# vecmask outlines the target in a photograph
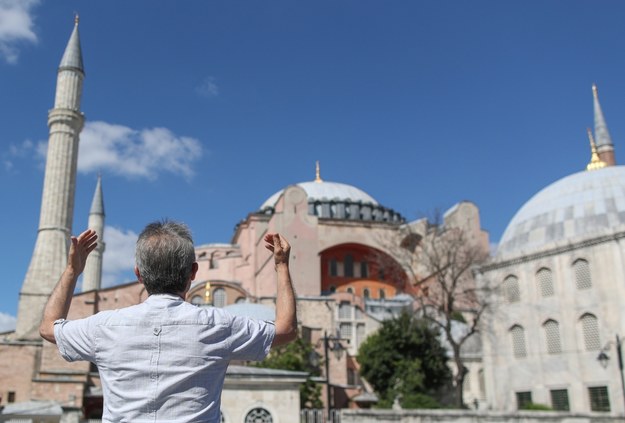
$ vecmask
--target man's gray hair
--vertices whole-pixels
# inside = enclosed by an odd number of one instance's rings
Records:
[[[177,294],[184,291],[191,276],[195,259],[195,251],[192,236],[188,227],[184,224],[166,220],[149,223],[139,236],[136,246],[135,260],[143,283],[150,295],[166,293]]]

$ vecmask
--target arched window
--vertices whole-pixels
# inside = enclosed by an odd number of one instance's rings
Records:
[[[543,324],[543,328],[545,332],[545,337],[548,354],[558,354],[562,352],[560,335],[559,328],[559,324],[554,320],[550,319]]]
[[[363,292],[363,296],[365,299],[369,299],[370,297],[370,290],[368,288],[364,288]]]
[[[510,275],[504,280],[503,287],[504,295],[508,303],[520,302],[520,291],[518,279],[515,275]]]
[[[352,255],[348,254],[347,254],[344,259],[344,276],[347,277],[353,277],[354,275],[354,263]]]
[[[191,303],[195,305],[200,305],[204,303],[204,299],[200,296],[198,295],[192,296]]]
[[[338,275],[337,262],[335,259],[330,259],[329,262],[329,274],[334,277]]]
[[[524,329],[518,325],[514,325],[510,330],[511,337],[513,350],[513,353],[516,358],[523,358],[527,356],[526,346],[525,342]]]
[[[597,317],[589,313],[583,315],[580,319],[583,335],[585,347],[587,351],[599,350],[601,346],[600,345],[600,340],[598,322]]]
[[[347,293],[352,294],[354,293],[354,291],[352,287],[348,287],[346,290]]]
[[[379,288],[379,299],[384,300],[385,298],[385,291],[382,287],[380,290]]]
[[[361,275],[359,275],[363,278],[367,278],[368,276],[368,264],[366,261],[362,261],[361,263],[360,261],[360,271]]]
[[[246,415],[245,419],[245,423],[273,423],[273,419],[271,415],[267,410],[263,408],[258,407],[253,409]]]
[[[246,301],[247,301],[245,297],[238,297],[235,301],[236,304],[246,303]]]
[[[213,292],[213,306],[216,307],[224,307],[226,304],[226,293],[224,289],[222,288],[216,288]]]
[[[586,289],[591,288],[592,284],[590,270],[588,261],[583,259],[579,259],[572,263],[575,276],[576,285],[577,289]]]
[[[536,274],[536,278],[538,285],[538,290],[542,297],[546,297],[553,296],[555,292],[554,289],[553,279],[551,270],[547,268],[541,268]]]

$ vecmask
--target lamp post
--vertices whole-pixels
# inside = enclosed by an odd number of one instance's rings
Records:
[[[343,348],[340,342],[340,338],[332,336],[333,335],[328,336],[325,330],[323,339],[324,343],[324,352],[325,368],[327,391],[327,406],[326,404],[327,412],[327,421],[330,422],[332,421],[331,413],[332,405],[332,401],[331,388],[329,366],[329,352],[332,351],[337,359],[338,360],[340,359],[342,354]]]
[[[619,368],[620,372],[620,376],[624,405],[624,413],[625,411],[625,381],[623,360],[622,353],[621,339],[617,333],[615,342],[618,361]],[[609,357],[606,352],[609,348],[611,341],[609,341],[600,352],[597,358],[603,368],[607,368]]]

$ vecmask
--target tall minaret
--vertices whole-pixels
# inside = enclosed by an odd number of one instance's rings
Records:
[[[596,147],[599,159],[608,166],[614,166],[615,164],[614,148],[601,108],[598,97],[598,91],[597,87],[594,83],[592,86],[594,111],[594,127]]]
[[[20,292],[16,330],[15,335],[18,339],[31,340],[40,340],[38,329],[46,302],[50,294],[66,265],[69,239],[72,227],[79,135],[84,123],[84,117],[80,110],[80,104],[84,74],[78,27],[78,17],[76,17],[74,28],[59,66],[54,107],[48,114],[49,138],[38,233],[32,258]]]
[[[103,251],[105,250],[105,244],[103,240],[105,217],[104,206],[101,182],[101,176],[98,176],[97,184],[92,203],[88,221],[88,228],[96,231],[98,238],[97,246],[88,257],[83,275],[83,279],[82,292],[97,290],[101,288]]]

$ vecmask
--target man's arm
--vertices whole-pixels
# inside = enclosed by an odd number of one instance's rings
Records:
[[[67,266],[46,304],[39,330],[41,336],[52,343],[56,343],[54,332],[54,322],[59,319],[63,319],[67,317],[68,312],[76,283],[79,276],[83,271],[89,254],[96,246],[97,235],[95,231],[91,230],[86,230],[77,237],[71,237],[71,243],[68,258]]]
[[[264,238],[266,244],[266,248],[273,252],[275,267],[277,275],[276,321],[275,319],[276,334],[273,341],[272,346],[282,345],[290,342],[297,337],[296,300],[289,269],[290,244],[279,234],[267,234]]]

